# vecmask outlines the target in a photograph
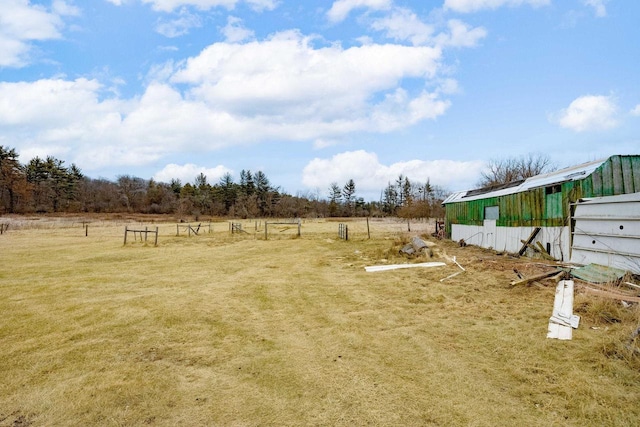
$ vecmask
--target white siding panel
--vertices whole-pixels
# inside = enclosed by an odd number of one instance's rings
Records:
[[[535,227],[495,227],[497,228],[489,227],[452,224],[452,240],[457,241],[463,239],[467,244],[479,246],[485,248],[492,248],[500,252],[505,251],[511,253],[517,253],[522,246],[521,240],[526,240],[530,235]],[[548,242],[551,247],[551,255],[558,260],[567,260],[569,256],[570,240],[569,227],[544,227],[538,234],[533,244],[539,240],[546,249]]]
[[[580,264],[594,263],[628,270],[640,275],[640,192],[626,195],[604,197],[592,199],[577,204],[575,208],[575,225],[571,261]]]

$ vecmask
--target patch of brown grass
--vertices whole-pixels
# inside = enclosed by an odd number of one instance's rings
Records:
[[[175,224],[160,224],[159,247],[136,242],[122,246],[123,224],[107,222],[94,225],[86,238],[79,227],[11,230],[0,238],[0,311],[3,315],[0,331],[0,426],[37,425],[526,425],[636,425],[640,416],[637,355],[628,348],[630,333],[638,326],[638,310],[577,294],[576,310],[583,318],[572,342],[545,339],[555,287],[510,287],[514,267],[531,274],[540,266],[470,247],[460,248],[452,242],[437,242],[433,260],[445,260],[447,267],[366,273],[364,265],[410,262],[397,253],[400,244],[421,231],[405,234],[406,223],[371,223],[372,240],[367,239],[365,223],[353,221],[354,239],[347,242],[337,239],[337,224],[323,221],[304,221],[301,238],[283,237],[288,231],[266,241],[251,221],[242,227],[253,232],[230,236],[227,223],[215,223],[213,234],[177,237]],[[444,281],[439,280],[461,270],[448,259],[454,256],[467,271]],[[605,311],[620,322],[603,321]]]

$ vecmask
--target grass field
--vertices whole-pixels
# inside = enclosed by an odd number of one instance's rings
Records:
[[[583,318],[571,342],[545,338],[555,292],[554,285],[509,287],[514,268],[531,275],[545,267],[531,260],[517,260],[472,247],[459,248],[453,242],[437,241],[432,260],[447,262],[445,267],[366,273],[366,265],[406,262],[396,251],[412,236],[428,232],[427,224],[414,224],[409,234],[406,223],[372,222],[370,240],[363,222],[349,223],[351,241],[338,240],[336,222],[310,221],[302,224],[302,237],[296,238],[296,229],[279,225],[265,241],[260,223],[244,222],[245,233],[230,235],[227,222],[214,224],[212,233],[176,236],[176,223],[143,224],[160,230],[159,246],[130,241],[123,246],[124,222],[92,220],[86,237],[80,220],[17,220],[0,239],[0,426],[106,425],[111,426],[309,426],[636,426],[640,424],[640,363],[628,339],[640,323],[640,309],[590,296],[576,295],[575,310]],[[451,261],[453,256],[467,271],[443,282],[439,280],[461,270]]]

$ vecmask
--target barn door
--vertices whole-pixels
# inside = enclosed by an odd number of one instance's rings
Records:
[[[496,234],[497,228],[495,219],[484,219],[484,247],[489,248],[495,248],[496,242]]]
[[[484,210],[484,221],[483,225],[484,231],[484,247],[489,248],[496,248],[496,235],[497,227],[496,223],[499,217],[499,206],[487,206]]]

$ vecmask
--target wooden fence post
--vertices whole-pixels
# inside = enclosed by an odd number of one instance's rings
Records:
[[[158,234],[159,234],[158,232],[159,228],[160,227],[156,226],[156,231],[154,246],[157,246],[158,238]]]
[[[128,226],[125,226],[124,244],[125,245],[126,245],[127,239],[128,230]]]
[[[268,240],[268,223],[269,222],[265,221],[265,240]]]

